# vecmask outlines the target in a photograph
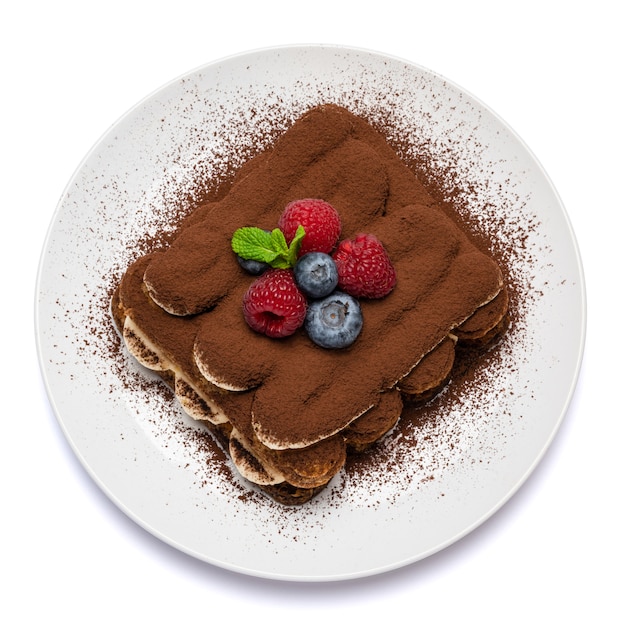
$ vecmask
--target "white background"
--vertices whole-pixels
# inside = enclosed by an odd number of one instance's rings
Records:
[[[236,618],[236,624],[292,619],[307,625],[321,619],[393,623],[394,619],[424,624],[541,624],[562,623],[625,624],[626,616],[620,597],[624,586],[624,446],[626,438],[620,306],[617,301],[624,287],[624,110],[623,89],[625,50],[617,3],[460,1],[421,3],[390,0],[380,4],[318,0],[314,2],[140,2],[112,0],[105,3],[59,1],[19,3],[19,8],[4,8],[0,19],[2,200],[3,337],[2,382],[6,402],[1,421],[0,456],[3,598],[0,604],[0,622],[5,624],[82,623],[148,624],[212,622]],[[158,541],[127,518],[95,486],[69,448],[48,404],[37,363],[32,312],[40,251],[57,202],[79,162],[101,135],[137,101],[172,79],[207,62],[255,48],[295,43],[328,43],[362,47],[402,57],[446,76],[489,105],[522,137],[546,169],[561,196],[577,235],[586,275],[589,311],[586,351],[577,389],[562,427],[536,472],[506,506],[472,534],[439,554],[395,572],[360,580],[317,584],[276,582],[230,573],[195,560]]]

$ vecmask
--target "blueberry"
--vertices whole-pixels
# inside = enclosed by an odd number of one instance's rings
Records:
[[[356,339],[362,329],[363,321],[361,309],[357,300],[350,295],[337,291],[323,299],[313,301],[309,303],[304,325],[307,332],[312,341],[323,348],[342,348],[351,345]]]
[[[338,272],[334,261],[330,255],[320,252],[310,252],[301,256],[296,263],[294,267],[294,278],[298,286],[303,293],[310,298],[322,298],[332,293],[337,285],[338,279]]]
[[[258,276],[264,273],[270,266],[266,263],[250,259],[246,259],[236,254],[239,265],[248,273],[255,276]]]

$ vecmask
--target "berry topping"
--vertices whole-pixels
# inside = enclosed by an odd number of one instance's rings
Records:
[[[320,252],[309,252],[300,257],[294,267],[294,278],[296,283],[302,292],[307,296],[311,298],[322,298],[330,294],[337,287],[338,277],[337,266],[330,255]]]
[[[307,306],[306,299],[295,284],[292,271],[281,269],[270,269],[252,283],[243,298],[243,310],[244,318],[252,329],[273,338],[279,338],[291,335],[303,324],[306,316]]]
[[[351,240],[345,240],[340,243],[333,256],[339,275],[338,287],[344,291],[356,297],[373,298],[381,298],[389,294],[396,284],[396,273],[387,253],[379,239],[373,235],[367,234],[360,234]]]
[[[278,222],[278,226],[289,244],[294,238],[299,226],[303,227],[306,234],[303,239],[299,251],[299,255],[314,251],[329,253],[333,250],[339,238],[341,231],[341,222],[338,214],[334,207],[325,201],[317,199],[304,199],[291,202],[285,208]]]
[[[311,302],[306,314],[305,329],[313,342],[324,348],[343,348],[349,346],[355,341],[363,326],[363,319],[360,306],[357,300],[348,294],[340,292],[335,292],[325,298]]]
[[[271,266],[267,263],[263,262],[252,259],[246,259],[238,255],[236,256],[237,260],[242,269],[251,275],[258,276],[267,270]]]

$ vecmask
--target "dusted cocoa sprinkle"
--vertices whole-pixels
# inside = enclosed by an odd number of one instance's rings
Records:
[[[167,311],[178,312],[174,317],[133,300],[132,289],[123,289],[134,319],[150,337],[174,354],[173,359],[191,371],[190,354],[203,362],[202,371],[231,388],[242,390],[253,388],[252,426],[261,442],[273,448],[300,448],[338,432],[378,402],[381,391],[392,388],[450,332],[503,289],[500,269],[486,254],[482,254],[438,206],[429,193],[371,126],[345,109],[329,103],[309,110],[264,154],[237,176],[229,193],[221,200],[199,210],[204,214],[183,230],[164,253],[152,256],[139,266],[152,297]],[[331,202],[341,217],[343,239],[364,232],[374,233],[384,244],[398,274],[397,286],[386,298],[360,301],[365,325],[357,341],[345,350],[322,350],[310,341],[303,329],[285,340],[273,340],[252,331],[241,316],[242,296],[253,280],[235,262],[228,243],[241,224],[275,228],[284,207],[294,197],[319,197]],[[249,432],[250,425],[228,415],[239,432]]]
[[[454,128],[433,116],[422,115],[413,84],[404,94],[395,88],[388,89],[379,80],[373,93],[364,93],[360,86],[334,94],[333,101],[361,115],[382,132],[407,165],[416,172],[431,194],[441,197],[450,208],[450,214],[502,266],[511,299],[511,327],[502,341],[449,384],[435,400],[420,410],[405,409],[411,419],[404,420],[369,454],[367,464],[356,458],[314,502],[294,510],[277,505],[239,481],[219,445],[198,425],[185,418],[168,389],[125,356],[109,318],[110,298],[127,265],[144,253],[164,246],[191,209],[227,191],[234,172],[253,155],[266,149],[305,109],[328,100],[329,91],[317,91],[314,85],[300,84],[297,99],[290,93],[277,93],[269,100],[250,89],[218,114],[200,94],[195,107],[207,106],[206,127],[211,129],[210,149],[206,131],[199,127],[182,136],[178,128],[171,129],[178,143],[175,153],[163,155],[163,176],[146,189],[142,203],[128,205],[122,181],[92,182],[91,196],[100,200],[94,208],[97,224],[104,224],[90,258],[81,261],[90,278],[82,293],[70,293],[59,299],[57,315],[66,319],[79,338],[75,353],[89,368],[99,369],[113,399],[123,396],[123,405],[137,424],[170,461],[193,474],[198,491],[196,506],[203,507],[202,493],[222,494],[228,501],[239,500],[246,509],[252,508],[259,520],[258,539],[271,541],[282,528],[296,539],[321,534],[324,522],[320,511],[382,506],[404,497],[408,489],[424,489],[473,465],[493,463],[506,454],[506,433],[523,431],[523,406],[514,412],[494,400],[506,389],[524,388],[527,382],[518,372],[535,347],[526,327],[545,286],[534,279],[538,259],[549,257],[549,245],[533,212],[531,198],[518,195],[518,175],[508,172],[506,164],[486,157],[486,149],[471,130],[475,105],[468,99],[456,104],[469,112],[467,124]],[[422,84],[425,100],[435,99],[443,112],[446,104],[438,85]],[[108,205],[124,206],[113,220]],[[163,119],[161,133],[170,133],[169,120]],[[60,352],[57,364],[62,369],[66,357]]]

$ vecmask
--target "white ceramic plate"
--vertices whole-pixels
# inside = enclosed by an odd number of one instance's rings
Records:
[[[151,533],[188,554],[224,568],[262,577],[296,580],[333,580],[377,574],[422,559],[466,535],[501,507],[528,477],[548,447],[565,414],[577,377],[584,343],[585,299],[581,264],[568,218],[544,171],[513,131],[481,102],[440,76],[408,62],[369,51],[330,46],[300,46],[256,51],[209,64],[168,84],[135,106],[102,137],[78,168],[57,206],[42,254],[36,307],[37,335],[41,367],[53,409],[73,449],[95,481],[124,512]],[[196,428],[155,381],[119,350],[109,317],[108,300],[112,286],[131,259],[140,253],[139,241],[167,223],[182,190],[193,190],[198,176],[212,178],[239,161],[236,148],[256,137],[262,146],[264,132],[323,101],[332,101],[385,122],[440,167],[453,171],[463,190],[463,209],[505,252],[516,292],[515,323],[481,373],[482,384],[469,385],[455,402],[445,398],[432,409],[439,419],[408,437],[396,432],[386,439],[368,476],[343,471],[319,497],[299,508],[285,508],[248,489],[229,474],[229,468],[215,448],[203,445]]]

